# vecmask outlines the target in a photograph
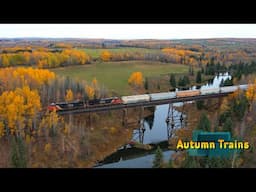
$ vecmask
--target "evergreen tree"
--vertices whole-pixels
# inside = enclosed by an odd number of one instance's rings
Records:
[[[196,83],[201,83],[202,81],[201,72],[199,70],[197,73],[196,79]]]
[[[204,113],[203,113],[200,118],[197,128],[198,129],[206,131],[210,131],[210,129],[211,125],[209,120],[206,114]]]
[[[194,76],[194,68],[192,66],[191,75]]]
[[[185,86],[183,77],[180,77],[178,83],[179,86]]]
[[[163,154],[161,149],[158,145],[156,152],[155,153],[155,157],[153,163],[153,168],[161,168],[163,164]]]
[[[221,87],[228,86],[232,86],[233,84],[233,78],[229,79],[229,78],[224,81],[223,78],[220,84]]]
[[[153,115],[150,115],[144,118],[144,119],[148,124],[150,131],[152,129],[154,122],[154,113],[151,114]]]
[[[24,141],[23,140],[21,137],[17,137],[15,141],[15,138],[12,138],[11,153],[11,163],[14,168],[26,168],[27,166],[26,150]]]
[[[202,66],[201,71],[201,73],[204,74],[205,72],[204,68]]]
[[[185,168],[200,168],[200,166],[199,162],[196,157],[187,155],[183,163],[182,162],[182,167]]]
[[[231,132],[232,130],[232,128],[233,126],[231,117],[228,117],[225,122],[223,126],[223,131],[227,131]]]
[[[174,89],[176,86],[176,82],[175,75],[173,74],[171,74],[170,79],[170,84]]]
[[[184,84],[185,87],[187,85],[190,84],[190,80],[189,80],[188,76],[184,76],[183,80]]]
[[[161,88],[159,82],[157,85],[158,90],[162,89]]]
[[[193,66],[190,65],[189,68],[189,75],[194,76],[194,71]]]
[[[220,83],[220,87],[223,87],[224,85],[224,80],[222,79]]]
[[[145,90],[148,90],[148,78],[145,78],[144,86]]]
[[[199,110],[203,109],[204,105],[204,100],[198,100],[200,101],[196,101],[196,105],[198,110]]]
[[[243,96],[239,98],[235,100],[234,100],[232,105],[231,108],[234,114],[238,119],[238,120],[242,120],[243,117],[247,108],[248,104],[248,102],[245,96]]]

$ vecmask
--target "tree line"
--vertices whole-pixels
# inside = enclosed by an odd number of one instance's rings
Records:
[[[45,50],[37,50],[30,52],[27,51],[15,53],[4,53],[0,54],[0,67],[21,66],[35,66],[39,68],[50,68],[67,66],[72,65],[81,65],[90,63],[91,58],[83,51],[74,49],[65,49],[59,52],[52,52]]]

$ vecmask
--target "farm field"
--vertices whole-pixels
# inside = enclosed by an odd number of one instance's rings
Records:
[[[142,61],[125,61],[121,62],[112,62],[96,63],[92,65],[74,66],[62,68],[50,69],[54,72],[59,75],[68,76],[75,79],[91,81],[95,77],[101,85],[103,85],[110,90],[115,92],[121,95],[126,95],[131,93],[128,83],[128,79],[133,72],[138,71],[142,72],[144,77],[158,76],[170,73],[184,73],[188,71],[188,66],[183,65],[179,64],[173,64],[156,62]]]

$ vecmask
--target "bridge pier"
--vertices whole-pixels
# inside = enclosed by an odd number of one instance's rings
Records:
[[[123,116],[122,118],[123,122],[122,120],[122,125],[126,128],[127,128],[128,120],[128,109],[127,108],[123,108],[122,112],[123,110],[123,115],[121,116]]]
[[[223,97],[219,97],[218,100],[218,107],[219,109],[223,101]]]
[[[140,109],[139,121],[142,121],[140,120],[144,119],[144,106],[141,106]]]
[[[184,107],[185,103],[184,101],[180,112],[181,113],[180,115],[176,114],[174,109],[173,104],[170,103],[169,105],[167,119],[166,117],[167,133],[168,139],[170,139],[173,135],[174,130],[179,127],[180,128],[184,127],[186,123],[187,116],[184,116]]]

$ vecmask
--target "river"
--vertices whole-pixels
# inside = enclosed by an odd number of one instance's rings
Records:
[[[152,144],[159,145],[163,152],[164,160],[167,161],[171,158],[171,154],[175,152],[168,149],[168,140],[171,135],[171,131],[170,126],[166,121],[169,114],[173,111],[174,120],[174,124],[173,129],[180,129],[185,121],[180,121],[181,112],[177,111],[168,104],[163,105],[159,105],[155,107],[154,114],[141,120],[141,127],[134,130],[132,140],[145,144]],[[122,147],[116,152],[112,154],[107,157],[99,164],[94,167],[98,168],[151,168],[154,157],[155,150],[148,151],[137,149],[128,145]],[[214,77],[214,79],[201,87],[204,88],[218,88],[222,80],[230,79],[231,77],[228,73],[224,73]],[[182,106],[182,103],[175,103],[174,106]],[[191,89],[195,89],[197,87],[191,87]],[[183,114],[183,118],[185,119],[185,115]]]

